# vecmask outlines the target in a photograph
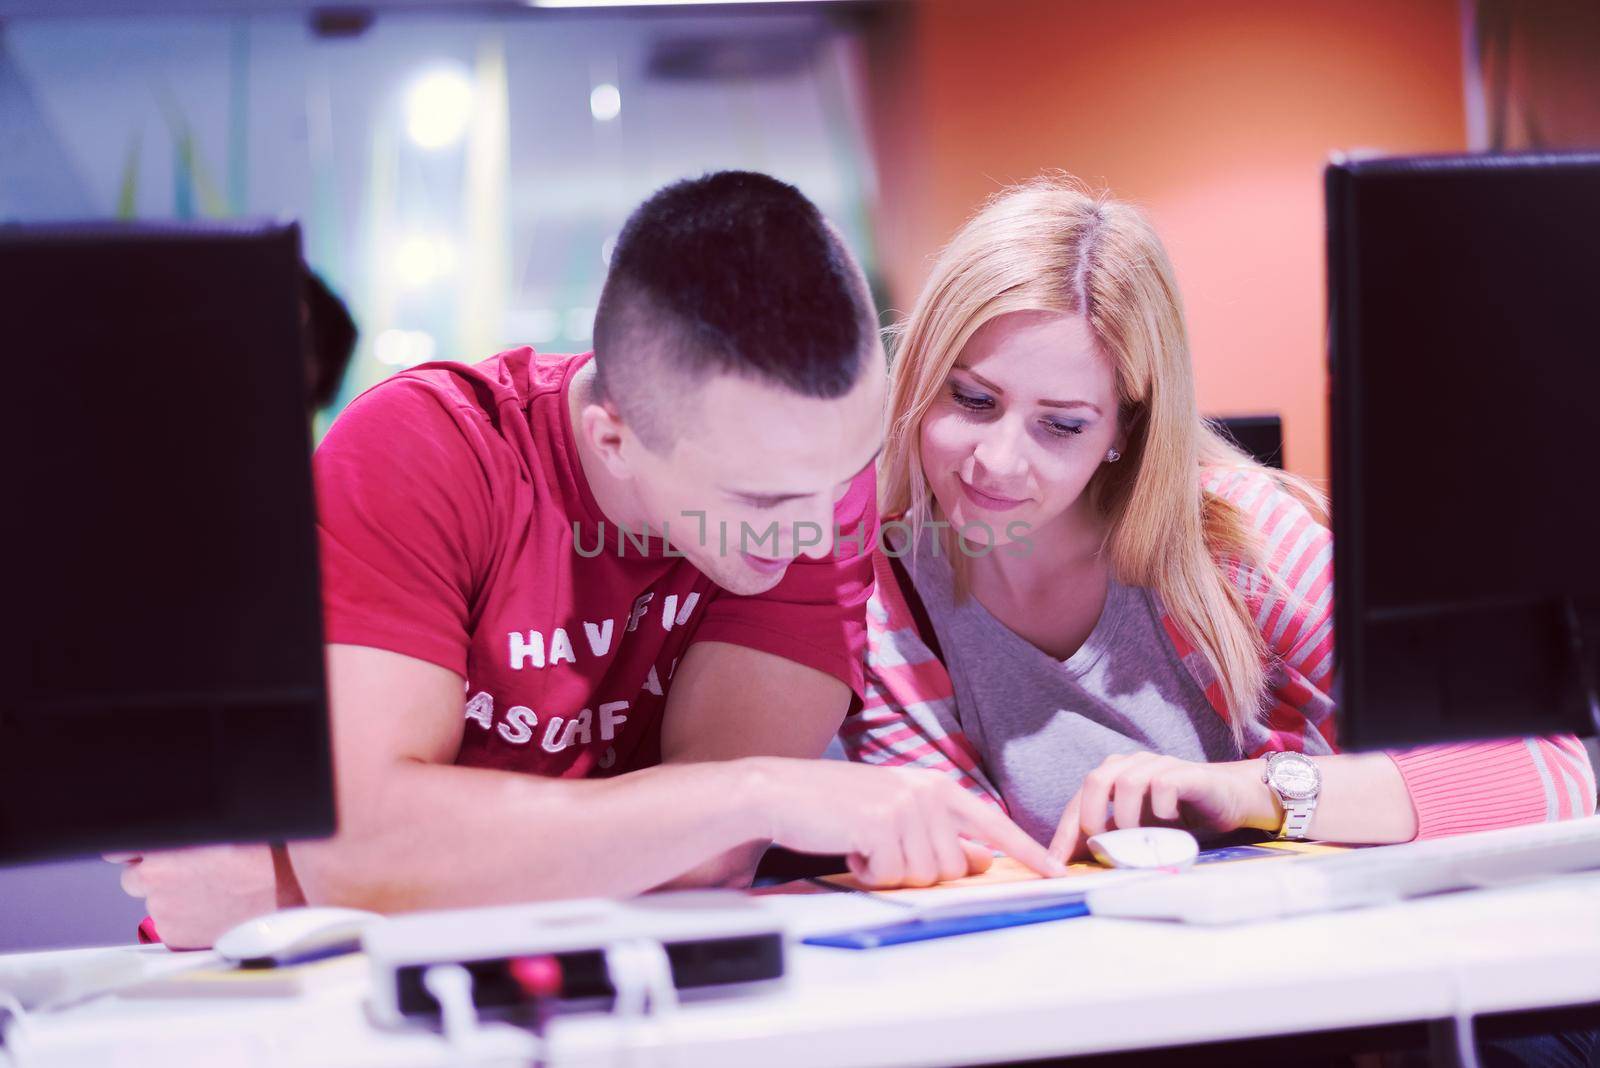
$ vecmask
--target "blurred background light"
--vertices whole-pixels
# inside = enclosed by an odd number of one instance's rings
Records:
[[[402,285],[413,289],[422,288],[453,272],[455,265],[454,249],[446,239],[434,236],[413,234],[403,238],[397,245],[392,264],[396,278]]]
[[[391,328],[380,333],[374,344],[374,357],[382,364],[393,367],[408,367],[434,359],[437,348],[436,342],[432,335],[422,331]]]
[[[603,83],[594,87],[590,96],[590,107],[592,116],[599,122],[608,122],[615,119],[619,116],[622,104],[620,91],[617,86],[607,83]]]
[[[1391,153],[1600,148],[1600,4],[1552,0],[1252,0],[1074,4],[1035,0],[874,0],[649,7],[648,0],[540,0],[590,10],[550,13],[499,0],[0,0],[0,220],[292,217],[302,221],[307,261],[349,305],[363,335],[343,388],[318,428],[359,392],[428,352],[470,362],[516,344],[569,352],[591,341],[593,311],[620,227],[641,199],[669,181],[721,168],[763,170],[799,187],[840,230],[863,262],[886,326],[913,304],[937,249],[998,186],[1059,167],[1144,206],[1167,243],[1182,282],[1201,407],[1211,414],[1281,413],[1291,471],[1316,479],[1326,475],[1322,197],[1318,178],[1330,152],[1362,145]]]
[[[579,306],[568,309],[565,317],[564,332],[566,339],[576,341],[587,341],[591,339],[595,310],[594,306]]]
[[[435,150],[447,147],[460,141],[472,117],[474,93],[470,79],[462,71],[452,68],[440,68],[424,75],[411,86],[406,98],[406,121],[407,131],[413,142],[424,149]]]
[[[512,309],[506,313],[506,328],[508,336],[520,342],[542,347],[560,337],[562,324],[560,314],[550,308]]]

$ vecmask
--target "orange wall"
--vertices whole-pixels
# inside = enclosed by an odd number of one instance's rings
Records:
[[[928,259],[985,197],[1004,183],[1062,168],[1145,207],[1167,244],[1185,293],[1202,409],[1212,415],[1277,412],[1284,416],[1290,469],[1315,478],[1326,476],[1322,165],[1335,149],[1373,148],[1388,152],[1459,151],[1465,148],[1459,8],[1455,0],[1104,0],[913,0],[875,29],[867,52],[873,104],[870,118],[880,177],[879,246],[894,308],[907,309],[926,275]]]

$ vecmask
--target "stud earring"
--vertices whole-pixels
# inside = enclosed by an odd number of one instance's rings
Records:
[[[1111,463],[1117,462],[1121,457],[1121,453],[1114,448],[1108,450],[1106,457],[1106,462]]]

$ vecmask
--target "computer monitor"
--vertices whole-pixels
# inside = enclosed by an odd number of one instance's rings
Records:
[[[1600,713],[1600,337],[1600,155],[1400,158],[1334,162],[1325,173],[1328,238],[1336,684],[1343,744],[1358,749],[1447,740],[1566,731],[1593,734]]]
[[[301,263],[297,227],[210,224],[190,227],[92,225],[61,227],[0,226],[0,287],[7,386],[6,541],[8,633],[0,677],[0,861],[216,841],[263,841],[326,835],[333,820],[305,373],[301,349]]]
[[[1219,417],[1211,419],[1212,425],[1248,455],[1263,465],[1278,469],[1284,469],[1283,426],[1281,417],[1276,415],[1248,415],[1242,416]]]

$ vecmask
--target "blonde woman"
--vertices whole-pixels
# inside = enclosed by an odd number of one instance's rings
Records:
[[[886,544],[869,613],[867,700],[842,731],[849,755],[864,762],[940,768],[997,805],[1061,859],[1082,853],[1085,837],[1111,827],[1156,822],[1186,825],[1202,836],[1244,828],[1350,843],[1384,843],[1594,812],[1595,776],[1582,745],[1571,736],[1447,746],[1404,752],[1339,756],[1332,700],[1331,546],[1322,499],[1306,482],[1256,465],[1199,418],[1183,313],[1170,262],[1155,232],[1136,209],[1053,176],[1004,191],[972,218],[945,249],[899,336],[880,489]]]

